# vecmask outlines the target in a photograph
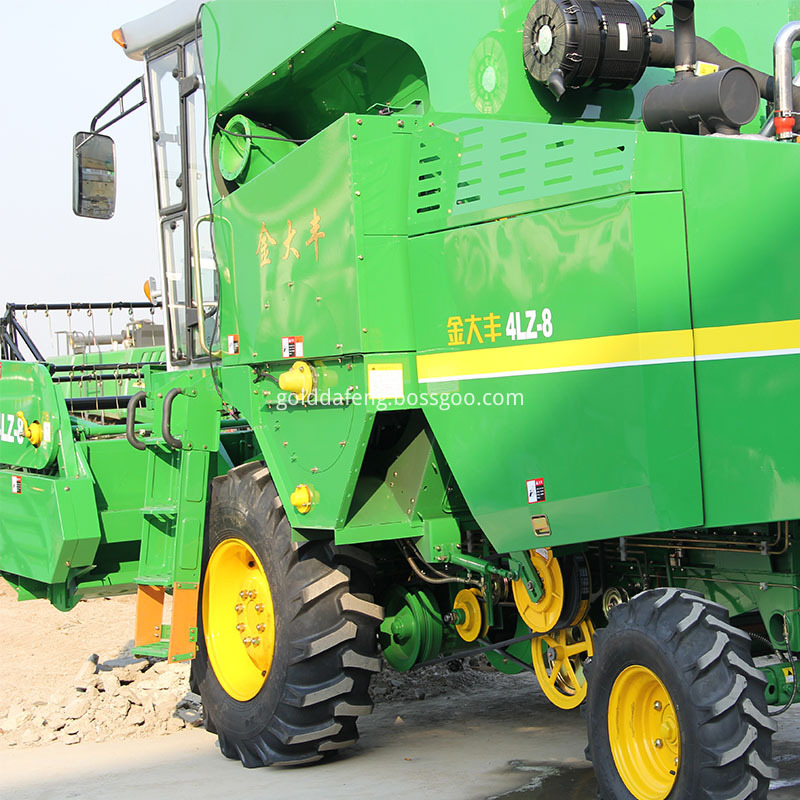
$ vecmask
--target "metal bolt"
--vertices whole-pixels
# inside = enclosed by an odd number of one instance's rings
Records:
[[[339,444],[342,447],[346,446],[346,441],[340,441]]]
[[[434,122],[429,122],[428,125],[430,127],[434,127]]]
[[[257,593],[255,590],[249,590],[247,593],[248,598],[252,599],[256,597]]]
[[[261,613],[265,610],[263,604],[258,603],[255,607],[255,609],[257,613]]]
[[[352,137],[353,140],[357,140],[357,135],[354,134]]]
[[[246,627],[244,623],[238,623],[236,626],[236,630],[240,632],[244,631]]]
[[[266,627],[263,623],[260,623],[256,625],[256,627],[258,632],[264,632]]]
[[[258,637],[254,637],[251,641],[252,645],[254,646],[258,646],[260,643],[260,638]]]
[[[397,125],[399,128],[403,128],[404,126],[404,122],[403,120],[399,120],[397,121]]]
[[[316,297],[316,302],[318,302],[318,303],[323,299],[319,296]]]
[[[250,645],[251,641],[252,641],[250,637],[246,637],[242,639],[243,644],[246,646]]]
[[[368,329],[366,328],[362,328],[362,332],[365,333],[369,332],[368,331]]]
[[[70,487],[69,486],[65,486],[67,487],[64,487],[64,491],[66,492],[70,491]]]
[[[239,593],[240,598],[245,599],[248,595],[247,591],[243,590],[242,589]]]
[[[659,711],[662,709],[662,705],[660,701],[655,701],[654,705],[654,709],[657,711]]]
[[[360,118],[359,117],[356,121],[357,125],[361,125],[363,124],[363,120]]]
[[[360,254],[359,256],[358,254],[358,259],[360,260],[364,260],[364,256]]]
[[[661,749],[663,746],[663,741],[660,739],[655,739],[654,744],[657,749]]]
[[[361,192],[362,191],[358,190],[355,192],[355,196],[359,197],[361,196]]]

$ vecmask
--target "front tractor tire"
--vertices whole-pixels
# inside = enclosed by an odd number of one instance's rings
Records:
[[[764,691],[767,682],[751,660],[749,635],[730,625],[727,610],[694,592],[671,588],[642,592],[627,603],[611,608],[608,626],[594,635],[594,656],[587,666],[588,686],[587,714],[589,745],[587,753],[594,765],[601,800],[763,800],[776,773],[771,763],[771,738],[777,726],[768,715]]]
[[[197,657],[193,663],[193,681],[202,697],[207,729],[217,733],[222,753],[249,768],[277,764],[296,764],[314,762],[357,741],[357,718],[372,711],[369,689],[371,674],[379,669],[376,630],[384,614],[369,592],[370,557],[356,548],[335,546],[332,542],[293,543],[291,529],[267,467],[250,462],[213,481],[205,547]]]

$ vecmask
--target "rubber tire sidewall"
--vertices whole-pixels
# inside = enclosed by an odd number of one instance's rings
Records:
[[[289,668],[291,651],[287,621],[293,617],[293,610],[290,606],[286,571],[279,568],[285,564],[291,537],[290,526],[282,510],[255,498],[253,504],[246,508],[241,496],[232,497],[226,493],[210,509],[202,585],[200,594],[202,607],[208,560],[216,547],[226,539],[237,538],[248,544],[259,559],[266,575],[272,599],[274,618],[274,643],[272,663],[264,684],[252,699],[245,701],[236,700],[222,687],[211,665],[205,642],[202,612],[199,619],[197,667],[198,683],[205,707],[212,710],[213,724],[235,739],[249,739],[260,734],[266,723],[273,718],[282,699]],[[266,518],[262,515],[268,505]]]
[[[617,633],[604,649],[602,663],[595,663],[591,673],[590,690],[590,725],[589,734],[592,750],[592,759],[599,786],[599,796],[608,800],[639,800],[628,790],[619,774],[610,745],[608,724],[610,696],[617,678],[628,667],[638,665],[650,669],[663,683],[669,694],[676,712],[681,736],[680,749],[680,767],[676,781],[666,800],[685,800],[692,797],[692,791],[700,777],[699,748],[691,739],[691,733],[700,727],[697,711],[688,694],[689,682],[682,678],[669,653],[665,652],[661,643],[648,637],[646,633],[634,628]]]

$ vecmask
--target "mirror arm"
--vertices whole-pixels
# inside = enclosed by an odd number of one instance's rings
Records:
[[[91,121],[90,131],[93,133],[100,133],[110,127],[142,106],[146,104],[146,96],[143,76],[139,76],[121,91],[98,112]],[[131,107],[127,109],[124,106],[126,96],[138,86],[141,91],[141,98]],[[115,117],[108,122],[103,124],[98,127],[98,123],[117,103],[119,106],[119,111]]]

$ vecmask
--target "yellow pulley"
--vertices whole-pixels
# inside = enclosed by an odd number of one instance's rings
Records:
[[[561,569],[550,549],[539,549],[530,551],[531,564],[541,579],[543,590],[542,598],[534,602],[522,577],[513,583],[513,593],[516,605],[520,615],[528,627],[535,633],[545,633],[550,631],[558,624],[564,605],[564,581]]]
[[[455,612],[459,612],[458,617],[463,618],[463,622],[457,622],[455,626],[459,636],[466,642],[473,642],[480,636],[485,636],[488,631],[488,625],[481,602],[482,598],[481,592],[475,588],[469,588],[459,591],[454,600],[453,608]]]
[[[584,661],[593,655],[593,643],[594,627],[588,618],[577,626],[564,629],[532,639],[532,658],[535,671],[541,687],[546,697],[556,706],[563,709],[573,709],[580,705],[587,696],[587,684],[583,668]]]

